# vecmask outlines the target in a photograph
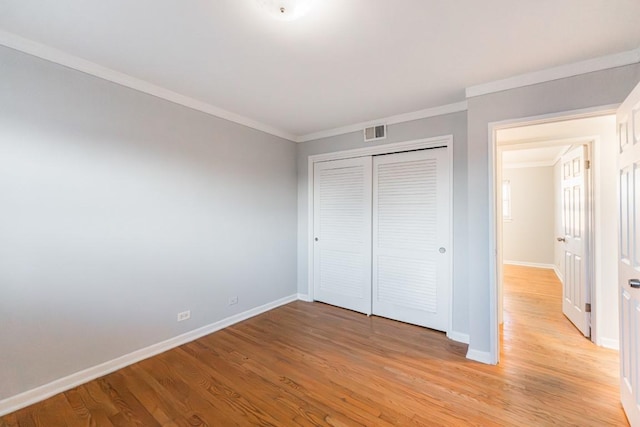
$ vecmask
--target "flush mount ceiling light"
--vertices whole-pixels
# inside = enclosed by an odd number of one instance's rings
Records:
[[[286,21],[291,21],[299,18],[308,12],[312,5],[313,0],[257,0],[258,4],[275,19]]]

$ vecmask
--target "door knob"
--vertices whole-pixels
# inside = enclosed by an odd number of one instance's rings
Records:
[[[318,237],[315,237],[315,241],[317,242],[319,240]]]
[[[440,253],[444,254],[446,251],[447,250],[443,247],[440,247],[439,250]]]
[[[557,241],[560,242],[566,242],[566,238],[562,237],[557,237]]]
[[[635,288],[640,288],[640,279],[629,279],[628,283],[630,287]]]

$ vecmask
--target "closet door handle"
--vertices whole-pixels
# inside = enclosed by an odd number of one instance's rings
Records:
[[[628,283],[630,287],[635,288],[640,288],[640,279],[629,279]]]
[[[566,238],[562,237],[557,237],[557,241],[560,242],[566,242]]]

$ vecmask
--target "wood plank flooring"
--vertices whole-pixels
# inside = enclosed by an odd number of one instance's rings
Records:
[[[502,361],[497,367],[484,365],[465,359],[466,346],[447,339],[444,334],[382,318],[365,316],[319,303],[295,302],[126,368],[1,418],[0,426],[71,426],[302,426],[479,425],[545,426],[550,425],[609,426],[628,425],[618,401],[618,352],[598,348],[580,335],[561,313],[560,285],[551,271],[507,266]]]

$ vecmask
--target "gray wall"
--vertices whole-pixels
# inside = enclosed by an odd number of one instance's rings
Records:
[[[467,334],[469,325],[468,310],[468,280],[466,264],[467,260],[467,177],[466,173],[467,157],[467,124],[465,112],[461,112],[388,126],[388,137],[381,142],[364,143],[362,132],[356,132],[299,144],[297,157],[298,161],[298,293],[308,294],[308,164],[308,157],[312,155],[393,143],[453,134],[453,254],[453,332]]]
[[[554,261],[554,202],[554,173],[553,166],[543,167],[504,168],[502,174],[502,180],[510,180],[512,209],[512,220],[503,222],[503,257],[506,263],[510,261],[536,264],[553,265]]]
[[[7,397],[227,317],[296,293],[296,144],[198,112],[0,46],[0,399]],[[177,324],[176,313],[191,309],[192,319]],[[229,307],[227,303],[230,296],[239,296],[239,304]]]
[[[474,214],[469,215],[468,230],[469,253],[468,274],[474,280],[470,284],[469,306],[470,324],[470,351],[486,353],[491,352],[490,290],[492,285],[490,279],[489,184],[490,180],[488,163],[489,155],[489,124],[493,122],[620,103],[640,80],[640,65],[635,64],[500,92],[489,94],[468,99],[468,210]]]
[[[295,145],[290,142],[4,48],[0,47],[0,397],[2,399],[227,317],[292,294],[307,292],[307,156],[365,146],[360,132]],[[619,103],[640,79],[640,65],[633,65],[481,96],[469,99],[469,111],[392,125],[383,144],[450,134],[454,135],[454,247],[454,332],[470,334],[472,351],[490,352],[489,282],[488,127],[490,122]],[[190,308],[192,319],[176,324],[176,313]],[[239,296],[239,305],[229,307],[226,303],[231,296]]]

